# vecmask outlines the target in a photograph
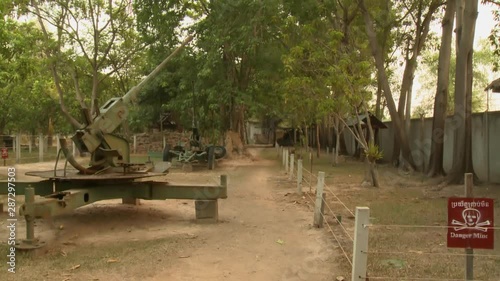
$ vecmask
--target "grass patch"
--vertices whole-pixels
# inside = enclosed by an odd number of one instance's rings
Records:
[[[95,245],[87,245],[83,247],[77,245],[77,249],[66,252],[61,249],[52,249],[49,253],[37,254],[30,252],[25,253],[21,252],[17,252],[16,259],[16,280],[62,280],[61,276],[72,276],[71,280],[94,280],[100,277],[100,275],[109,276],[110,271],[119,280],[138,280],[148,276],[147,272],[151,272],[151,276],[162,268],[161,261],[178,252],[179,247],[178,245],[182,237],[178,236],[152,240],[126,241],[117,241],[110,243]],[[8,249],[7,245],[0,245],[0,256],[6,257]],[[147,264],[148,271],[143,270],[145,265],[141,261],[147,256],[149,260],[160,261]],[[0,271],[7,272],[7,267],[6,263],[0,263]]]
[[[378,165],[381,188],[361,187],[366,167],[363,162],[350,158],[336,166],[331,165],[331,155],[322,154],[318,159],[314,151],[312,167],[313,177],[304,171],[305,179],[311,182],[313,192],[316,185],[316,176],[318,171],[325,171],[326,197],[329,208],[325,206],[325,215],[334,232],[340,239],[342,247],[347,251],[349,257],[352,257],[352,242],[335,220],[331,210],[337,215],[342,216],[342,224],[353,238],[354,219],[337,198],[353,212],[356,206],[369,206],[371,221],[374,226],[370,228],[369,241],[368,275],[372,277],[387,277],[403,280],[407,278],[423,278],[463,279],[465,274],[465,258],[463,249],[447,248],[446,241],[447,229],[439,226],[447,226],[447,199],[452,196],[462,196],[465,187],[457,185],[438,189],[435,181],[417,173],[412,175],[401,173],[388,165]],[[496,255],[496,257],[474,257],[474,278],[480,280],[500,280],[500,231],[495,230],[495,250],[474,250],[477,255]],[[486,197],[495,199],[495,217],[500,218],[500,185],[482,185],[474,187],[474,197]],[[351,267],[341,253],[338,260],[343,276],[350,276]],[[312,170],[308,154],[302,153],[305,169]],[[382,225],[414,225],[427,227],[382,227]],[[280,166],[282,157],[275,157]],[[302,190],[308,191],[307,182]],[[296,188],[293,183],[290,188]],[[333,236],[332,241],[337,244]],[[309,200],[307,195],[304,200]]]

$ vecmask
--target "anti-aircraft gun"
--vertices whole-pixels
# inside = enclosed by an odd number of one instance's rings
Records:
[[[25,217],[26,223],[26,239],[20,241],[15,246],[20,249],[32,249],[44,246],[43,242],[35,238],[34,229],[34,218],[48,218],[68,213],[77,208],[102,200],[122,198],[124,203],[135,203],[138,199],[153,200],[178,199],[190,199],[195,200],[196,219],[218,220],[218,199],[227,199],[227,179],[225,175],[220,175],[220,184],[216,185],[171,184],[161,179],[153,180],[144,180],[151,177],[165,176],[170,164],[169,162],[136,164],[130,162],[129,141],[112,133],[126,120],[128,113],[128,107],[136,100],[140,90],[163,70],[170,59],[178,53],[193,37],[189,36],[181,45],[136,86],[123,96],[110,99],[98,110],[96,115],[93,119],[84,109],[85,123],[84,128],[79,128],[73,136],[72,140],[78,149],[91,155],[88,167],[79,164],[70,153],[65,139],[60,140],[61,148],[58,154],[54,169],[50,171],[39,171],[27,172],[26,175],[35,176],[43,179],[38,181],[32,181],[0,182],[0,195],[9,195],[9,203],[11,195],[25,195],[25,203],[19,208],[19,214]],[[64,169],[58,170],[58,161],[62,152],[66,159]],[[10,217],[14,214],[15,210],[9,208]],[[67,169],[68,162],[75,169]],[[41,198],[34,198],[37,194]]]
[[[129,112],[128,108],[136,99],[142,88],[159,74],[166,66],[169,60],[179,52],[185,45],[191,41],[193,37],[189,36],[180,46],[137,85],[130,90],[122,97],[117,97],[109,99],[97,112],[97,116],[91,121],[88,112],[84,112],[85,122],[85,127],[77,130],[72,139],[77,148],[82,152],[91,153],[90,167],[86,168],[78,164],[67,151],[65,143],[61,143],[66,157],[72,166],[84,174],[92,174],[112,168],[120,167],[133,171],[143,166],[130,164],[130,152],[128,140],[112,134],[127,118]]]

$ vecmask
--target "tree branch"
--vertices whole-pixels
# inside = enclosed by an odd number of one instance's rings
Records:
[[[79,128],[83,126],[70,114],[65,105],[64,100],[64,94],[62,89],[60,85],[60,80],[54,60],[49,60],[50,68],[59,97],[59,102],[61,110],[66,118],[74,128]],[[41,17],[37,17],[43,34],[47,41],[50,41],[50,37],[48,33]],[[31,2],[38,14],[40,14],[38,8],[38,4],[37,6],[36,0],[32,0]],[[51,59],[51,53],[45,50],[47,56]]]

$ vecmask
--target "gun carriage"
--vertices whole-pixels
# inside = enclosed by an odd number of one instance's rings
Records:
[[[19,208],[19,215],[24,216],[26,223],[26,239],[15,244],[18,249],[35,249],[45,244],[34,236],[34,222],[35,218],[48,218],[71,212],[77,208],[102,200],[123,198],[124,202],[134,201],[138,199],[153,200],[178,199],[191,199],[195,201],[196,218],[216,221],[218,217],[218,199],[227,199],[227,176],[221,175],[219,185],[171,184],[163,180],[155,180],[155,177],[166,176],[171,165],[168,146],[163,151],[163,161],[159,162],[131,163],[130,158],[130,146],[128,140],[112,133],[128,118],[128,107],[135,102],[142,88],[159,74],[165,67],[170,59],[193,39],[191,35],[170,55],[137,85],[130,90],[122,97],[111,98],[97,111],[93,119],[86,108],[82,109],[85,122],[83,128],[78,128],[71,139],[80,152],[90,154],[90,162],[87,167],[79,163],[69,150],[66,139],[61,139],[58,157],[53,170],[27,172],[26,175],[38,177],[42,180],[29,182],[15,182],[15,195],[25,195],[25,203]],[[14,195],[9,190],[7,182],[2,182],[0,186],[0,195]],[[60,155],[64,155],[64,168],[58,169]],[[207,158],[214,149],[208,149]]]

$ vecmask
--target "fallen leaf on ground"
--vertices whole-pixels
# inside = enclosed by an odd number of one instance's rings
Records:
[[[81,265],[79,264],[77,265],[76,265],[72,267],[71,266],[71,270],[74,270],[80,268]]]
[[[107,263],[114,263],[120,261],[117,259],[109,259],[108,258]]]
[[[343,276],[337,276],[336,279],[338,281],[344,281],[345,279],[345,277]]]
[[[77,245],[75,244],[77,243],[73,242],[67,241],[69,242],[64,242],[61,244],[66,245]]]
[[[65,257],[67,256],[67,253],[65,251],[61,251],[61,255]]]
[[[279,239],[275,242],[281,245],[283,245],[285,242],[281,239]]]
[[[191,256],[189,255],[181,255],[183,256],[179,256],[179,258],[188,258]]]
[[[410,253],[423,254],[423,251],[409,250]]]

